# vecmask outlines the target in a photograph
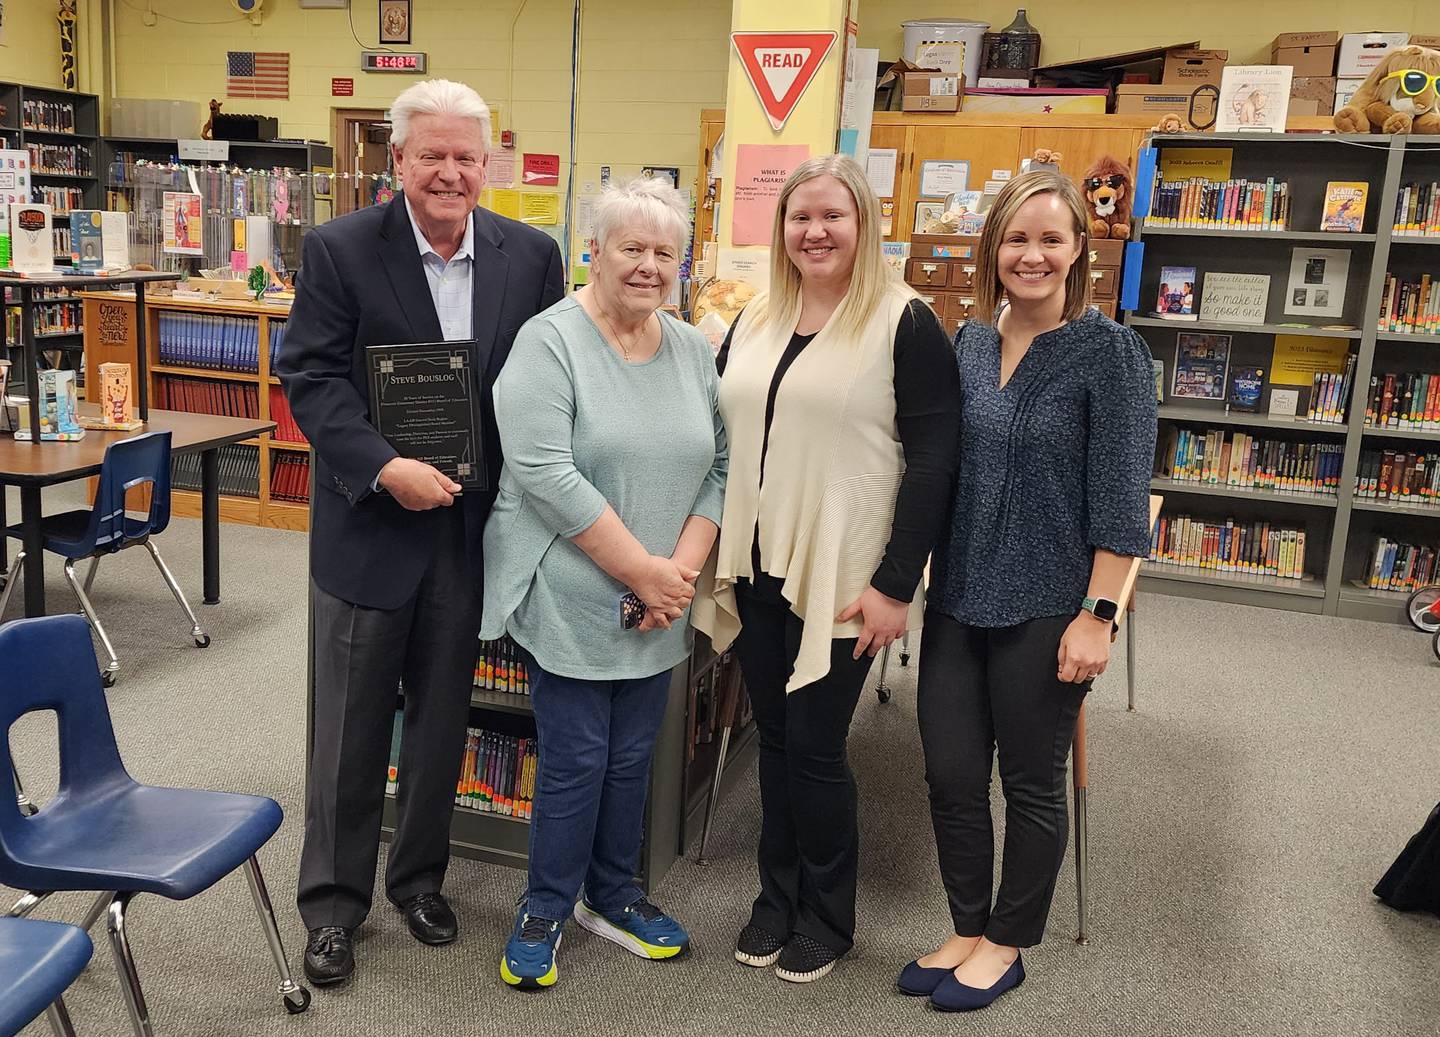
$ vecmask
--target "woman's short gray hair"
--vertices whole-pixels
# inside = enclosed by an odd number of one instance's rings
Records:
[[[666,177],[638,177],[620,185],[607,185],[595,206],[593,238],[601,248],[612,234],[628,226],[639,224],[657,230],[672,240],[679,251],[683,251],[690,234],[689,208],[682,195]]]
[[[468,85],[443,79],[433,79],[417,83],[404,90],[390,106],[391,143],[403,149],[409,133],[412,118],[417,115],[451,115],[472,118],[479,123],[484,150],[488,153],[490,148],[491,122],[490,110],[479,94]]]

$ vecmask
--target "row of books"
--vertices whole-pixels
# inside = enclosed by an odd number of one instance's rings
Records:
[[[74,210],[86,209],[86,205],[83,188],[73,187],[37,186],[32,188],[32,193],[37,196],[35,200],[51,206],[54,214],[60,215],[69,213]]]
[[[243,372],[258,372],[259,324],[257,319],[163,311],[159,316],[159,354],[162,363]]]
[[[1412,591],[1435,581],[1437,573],[1437,550],[1433,547],[1401,543],[1379,535],[1369,555],[1370,560],[1366,578],[1366,587],[1381,590]]]
[[[480,652],[475,665],[474,686],[481,689],[528,696],[530,692],[529,674],[525,663],[514,642],[507,636],[495,641],[481,642]]]
[[[83,311],[79,303],[51,303],[34,306],[33,326],[36,335],[74,333],[81,330]],[[6,341],[17,344],[21,341],[23,312],[18,308],[6,308]]]
[[[478,811],[525,819],[531,819],[538,766],[538,740],[533,737],[511,735],[472,727],[467,729],[464,754],[456,788],[455,804]],[[392,745],[386,780],[386,794],[396,795],[402,778],[399,770],[403,723],[403,711],[397,710],[392,731]]]
[[[154,382],[154,404],[157,408],[188,412],[248,418],[259,418],[258,386],[242,382],[222,381],[161,374],[156,374]]]
[[[269,361],[271,372],[275,372],[279,354],[283,344],[287,323],[283,321],[278,321],[272,318],[268,323],[269,331]]]
[[[273,435],[275,439],[289,443],[309,443],[294,417],[282,388],[274,385],[269,387],[270,401],[270,419],[276,422],[276,429]]]
[[[1302,529],[1287,528],[1264,521],[1243,522],[1230,517],[1219,522],[1208,522],[1181,514],[1161,516],[1152,535],[1151,560],[1190,568],[1297,579],[1304,576],[1306,532]]]
[[[1431,504],[1440,496],[1440,454],[1411,451],[1381,450],[1362,450],[1356,482],[1355,493],[1357,497],[1369,500]]]
[[[1440,429],[1440,374],[1417,372],[1372,374],[1366,408],[1365,424],[1369,427],[1418,430]]]
[[[70,227],[62,224],[52,225],[52,249],[55,257],[68,257],[71,251],[73,238]]]
[[[1162,228],[1230,229],[1260,231],[1280,231],[1288,228],[1291,200],[1290,184],[1269,177],[1263,182],[1239,178],[1215,181],[1200,176],[1176,182],[1158,182],[1154,188],[1150,212],[1145,221],[1146,226]]]
[[[1243,432],[1211,429],[1202,433],[1180,428],[1172,428],[1161,452],[1161,474],[1178,481],[1277,491],[1332,495],[1337,493],[1343,457],[1343,445],[1261,439]]]
[[[236,444],[219,447],[218,455],[219,492],[224,495],[259,498],[259,450],[253,446]],[[201,469],[201,453],[172,455],[172,488],[199,492],[202,488]]]
[[[23,129],[56,132],[74,133],[76,128],[74,104],[69,102],[45,101],[35,99],[25,99],[21,105],[21,124]]]
[[[1307,420],[1344,425],[1347,419],[1357,357],[1350,353],[1343,372],[1316,372],[1313,377],[1306,413]]]
[[[81,145],[63,145],[28,143],[28,148],[30,155],[32,173],[89,176],[94,175],[94,165],[93,154],[89,148]]]
[[[271,451],[270,499],[301,504],[309,502],[310,461],[308,454],[286,451]]]
[[[1394,274],[1386,273],[1378,323],[1378,331],[1395,333],[1440,334],[1440,288],[1429,273],[1422,275],[1418,281],[1399,280]]]
[[[1397,233],[1431,235],[1440,235],[1440,182],[1422,183],[1406,184],[1401,190],[1397,199],[1393,231]]]

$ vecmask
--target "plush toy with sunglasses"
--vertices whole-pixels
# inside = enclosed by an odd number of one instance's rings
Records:
[[[1335,127],[1344,132],[1359,132],[1440,134],[1440,99],[1436,96],[1440,85],[1440,52],[1419,46],[1408,46],[1392,52],[1373,70],[1348,103],[1334,117]]]
[[[1090,235],[1092,239],[1104,238],[1129,239],[1133,200],[1133,188],[1131,176],[1127,166],[1111,156],[1102,156],[1092,165],[1080,182],[1090,214]]]

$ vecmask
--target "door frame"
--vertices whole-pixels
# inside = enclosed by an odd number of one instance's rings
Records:
[[[359,158],[355,146],[354,129],[356,125],[385,121],[386,108],[332,108],[332,140],[334,144],[334,162],[336,174],[336,186],[334,192],[334,213],[337,217],[358,207],[358,188],[355,178],[359,172]]]

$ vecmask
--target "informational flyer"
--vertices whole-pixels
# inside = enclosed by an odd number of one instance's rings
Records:
[[[523,157],[522,176],[522,186],[558,186],[560,161],[558,155],[526,153]]]
[[[179,192],[162,192],[164,239],[163,249],[166,253],[203,256],[203,218],[202,197],[199,193]]]
[[[770,245],[776,205],[782,188],[792,171],[810,156],[809,145],[760,145],[740,144],[737,149],[734,201],[732,220],[732,245]]]
[[[492,188],[511,188],[515,186],[516,154],[514,148],[498,148],[491,151],[486,171],[486,184]]]
[[[1279,334],[1275,336],[1270,379],[1273,384],[1303,386],[1311,386],[1317,373],[1343,373],[1350,354],[1350,345],[1347,339],[1315,336]]]
[[[1293,248],[1285,309],[1286,314],[1339,317],[1343,314],[1351,251],[1345,249]]]
[[[537,192],[520,194],[520,218],[522,222],[533,225],[557,225],[559,221],[559,196],[553,192]]]

